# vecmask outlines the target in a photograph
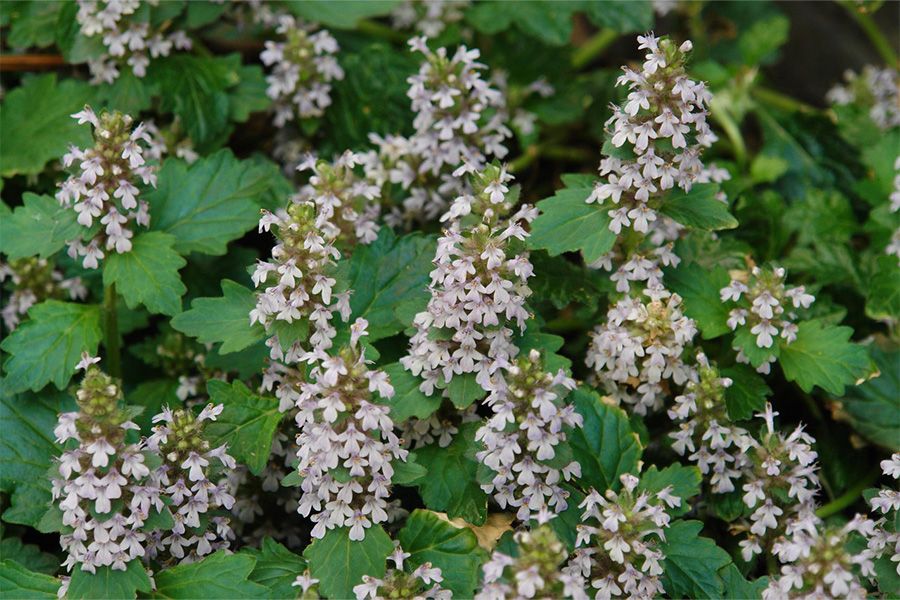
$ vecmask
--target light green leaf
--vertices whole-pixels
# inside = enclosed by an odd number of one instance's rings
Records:
[[[302,2],[292,2],[287,4],[288,9],[307,20],[320,23],[326,26],[341,29],[353,29],[359,20],[388,14],[400,0],[347,0],[337,3],[326,0],[306,0]]]
[[[674,521],[665,531],[666,538],[661,548],[665,558],[663,562],[664,572],[662,579],[665,590],[669,596],[677,598],[687,597],[694,598],[723,598],[724,584],[718,570],[731,562],[730,556],[710,539],[699,536],[703,524],[697,521]]]
[[[568,251],[581,251],[586,262],[592,263],[611,250],[616,238],[615,234],[609,230],[610,220],[607,209],[597,204],[587,204],[585,201],[593,190],[590,186],[558,190],[554,196],[536,203],[541,212],[532,224],[531,235],[527,241],[530,247],[547,250],[552,257]]]
[[[600,27],[607,27],[619,33],[643,32],[653,27],[653,3],[646,0],[607,0],[603,2],[590,1],[585,3],[585,8],[588,18],[596,25]]]
[[[37,391],[52,381],[58,389],[63,389],[68,383],[83,350],[96,355],[101,335],[99,306],[49,300],[32,307],[28,312],[28,320],[24,322],[1,343],[0,347],[10,355],[4,364],[6,374],[3,385],[7,393],[14,393],[28,389]]]
[[[604,404],[596,392],[583,388],[576,388],[570,397],[584,421],[583,427],[574,429],[569,436],[569,442],[576,460],[580,463],[582,470],[581,481],[601,492],[610,489],[618,490],[621,486],[620,475],[627,473],[637,474],[639,460],[642,450],[637,434],[632,430],[628,417],[622,409]]]
[[[193,252],[215,255],[225,254],[228,242],[241,237],[258,223],[259,215],[258,197],[266,192],[270,185],[268,169],[259,162],[237,160],[229,149],[224,149],[189,166],[179,159],[167,159],[158,175],[159,186],[147,195],[151,210],[151,223],[154,230],[167,232],[175,236],[174,249],[184,255]]]
[[[88,600],[100,598],[120,599],[135,598],[138,590],[145,593],[151,592],[152,585],[149,577],[140,559],[128,561],[126,570],[115,570],[110,567],[98,567],[95,574],[77,568],[73,569],[68,590],[67,597],[73,600],[83,599]]]
[[[762,411],[765,406],[765,400],[772,392],[761,376],[748,366],[738,364],[731,367],[720,370],[720,375],[732,379],[732,385],[725,390],[725,398],[728,416],[735,421],[749,419],[756,413]]]
[[[366,530],[365,538],[360,541],[349,540],[349,529],[345,527],[333,529],[327,532],[323,538],[315,540],[304,550],[304,557],[308,562],[312,577],[319,579],[319,589],[326,596],[332,598],[354,598],[352,588],[362,582],[363,574],[378,578],[384,577],[387,556],[393,551],[393,543],[380,525],[374,525]]]
[[[150,312],[171,315],[181,312],[181,297],[186,291],[178,272],[187,263],[173,248],[177,238],[170,234],[154,231],[140,234],[134,237],[131,251],[121,254],[109,251],[103,269],[103,280],[105,287],[116,283],[116,290],[125,300],[128,307],[133,308],[143,304]]]
[[[295,597],[299,588],[291,587],[296,577],[304,572],[306,568],[306,561],[300,556],[292,552],[279,543],[268,537],[263,539],[260,549],[246,547],[242,552],[250,555],[257,561],[249,577],[250,580],[265,587],[269,593],[267,597],[275,599]]]
[[[667,270],[664,277],[667,287],[682,297],[684,313],[695,320],[704,339],[713,339],[731,331],[727,324],[729,309],[720,299],[720,289],[728,285],[731,279],[725,269],[718,267],[711,269],[706,269],[695,263],[682,263],[677,269]]]
[[[461,518],[475,525],[483,525],[487,516],[487,496],[480,487],[476,479],[479,464],[473,459],[476,448],[474,436],[481,423],[474,422],[461,425],[458,432],[449,446],[442,449],[435,443],[417,450],[417,461],[428,469],[429,475],[418,483],[420,494],[426,506],[432,510],[447,512],[450,518]]]
[[[870,363],[866,348],[848,341],[853,332],[852,328],[840,326],[825,326],[819,321],[806,321],[799,324],[797,339],[789,344],[779,339],[781,349],[779,362],[787,379],[795,382],[806,392],[810,392],[815,385],[832,394],[839,395],[843,394],[845,386],[851,385],[868,374]]]
[[[456,408],[463,409],[471,405],[472,403],[485,397],[487,393],[476,380],[476,375],[472,373],[460,374],[454,376],[447,388],[448,395],[450,400]]]
[[[394,471],[392,482],[396,484],[408,486],[416,483],[427,475],[427,469],[416,461],[416,453],[411,452],[405,461],[398,460],[394,460],[392,464]]]
[[[55,600],[60,584],[58,579],[42,573],[31,571],[16,561],[5,559],[0,562],[0,596],[11,599],[36,600],[40,599]]]
[[[868,289],[866,295],[866,315],[877,320],[887,320],[895,322],[900,321],[900,267],[895,256],[882,256],[877,259],[875,271],[868,281]]]
[[[71,144],[83,147],[93,144],[89,125],[79,125],[70,115],[82,109],[85,104],[91,102],[95,91],[86,83],[70,78],[58,84],[55,73],[27,78],[22,85],[9,91],[0,107],[0,129],[3,133],[3,143],[0,152],[0,175],[7,177],[19,174],[36,174],[41,172],[49,161],[63,156]]]
[[[23,205],[16,208],[11,215],[0,218],[0,251],[12,259],[38,255],[45,258],[51,256],[64,247],[67,242],[78,237],[83,228],[77,223],[75,211],[60,205],[56,199],[49,196],[40,196],[27,191],[23,196]]]
[[[680,223],[689,227],[711,231],[736,228],[739,222],[730,214],[727,205],[714,197],[719,190],[718,184],[695,184],[687,194],[678,189],[661,205],[660,211]]]
[[[723,581],[725,590],[723,597],[728,600],[759,600],[768,583],[768,578],[764,577],[749,581],[744,577],[735,565],[732,563],[719,570],[719,574]]]
[[[836,401],[841,409],[839,414],[845,414],[856,431],[868,439],[893,451],[900,451],[900,351],[887,351],[874,347],[872,351],[872,357],[878,369],[878,374],[860,385],[850,387],[844,396]]]
[[[255,395],[240,381],[235,381],[231,384],[218,380],[210,380],[207,385],[207,390],[213,403],[224,405],[224,410],[215,422],[207,423],[206,430],[213,446],[228,443],[229,452],[236,460],[247,465],[252,473],[260,475],[268,460],[275,431],[284,416],[278,409],[277,399]]]
[[[419,296],[428,297],[427,286],[435,249],[435,242],[433,238],[415,234],[398,237],[387,227],[383,227],[377,240],[371,244],[357,247],[349,261],[342,261],[337,274],[339,288],[353,290],[350,301],[352,312],[351,323],[355,318],[362,317],[368,320],[368,343],[400,333],[405,327],[394,312],[398,300]]]
[[[35,1],[18,3],[9,2],[5,4],[4,11],[9,11],[11,24],[8,34],[7,42],[11,47],[24,49],[31,47],[45,48],[54,44],[56,23],[62,2],[39,2]]]
[[[219,353],[226,354],[242,350],[265,338],[265,329],[258,323],[250,324],[249,314],[256,304],[256,297],[253,291],[230,280],[225,279],[221,281],[222,296],[215,298],[196,298],[191,305],[191,309],[175,316],[171,322],[173,328],[195,338],[202,343],[221,343]]]
[[[200,598],[212,600],[216,599],[227,600],[237,598],[264,598],[268,597],[266,588],[250,580],[256,562],[254,558],[246,553],[228,554],[224,550],[220,550],[198,562],[180,565],[159,571],[155,576],[156,590],[151,597],[163,599],[193,599]]]
[[[441,398],[440,394],[429,396],[419,390],[421,379],[413,375],[399,363],[392,363],[382,368],[387,374],[395,392],[393,397],[384,401],[390,408],[390,417],[395,423],[399,423],[411,417],[423,419],[427,418],[439,408],[441,403]]]
[[[454,596],[464,598],[472,597],[479,581],[481,565],[487,557],[487,553],[479,547],[477,538],[470,529],[456,527],[429,511],[417,509],[409,517],[405,525],[398,535],[401,547],[412,555],[408,559],[414,568],[428,561],[435,567],[440,568],[444,579],[441,586],[452,591]]]
[[[680,516],[690,511],[691,507],[690,499],[699,494],[702,480],[701,474],[698,468],[693,466],[687,467],[680,464],[673,464],[661,470],[657,469],[656,465],[652,465],[640,475],[639,490],[644,490],[656,493],[667,487],[671,487],[670,493],[681,499],[681,505],[667,510],[674,516]]]
[[[36,527],[51,501],[51,488],[47,473],[61,449],[56,444],[52,433],[57,421],[58,413],[74,409],[74,402],[67,393],[49,390],[38,396],[29,394],[0,398],[0,430],[3,434],[0,438],[0,490],[9,496],[9,502],[2,514],[2,521]]]

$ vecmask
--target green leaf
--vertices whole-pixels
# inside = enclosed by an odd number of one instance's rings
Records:
[[[359,20],[388,14],[400,0],[347,0],[337,3],[326,0],[306,0],[302,2],[292,2],[287,4],[287,8],[297,15],[309,21],[318,22],[325,26],[341,29],[353,29]]]
[[[884,320],[896,322],[900,321],[900,267],[897,263],[897,258],[893,256],[880,256],[877,261],[875,270],[868,282],[868,289],[866,295],[866,315],[877,320]]]
[[[446,512],[450,518],[462,518],[466,521],[475,525],[483,525],[487,516],[487,496],[480,487],[476,479],[479,464],[473,459],[476,448],[474,436],[481,423],[475,422],[461,425],[458,432],[449,446],[443,449],[435,443],[417,450],[417,461],[428,469],[429,476],[417,483],[424,504],[432,510]]]
[[[454,596],[463,598],[472,597],[479,581],[481,563],[487,558],[486,552],[479,547],[477,537],[470,529],[456,527],[429,511],[417,509],[409,517],[405,525],[398,535],[401,547],[411,555],[408,559],[414,568],[428,561],[435,567],[440,568],[444,579],[441,586],[452,591]]]
[[[226,442],[231,455],[238,461],[247,465],[251,472],[257,475],[261,473],[268,460],[275,432],[284,415],[278,410],[278,401],[273,398],[262,397],[254,394],[240,381],[235,381],[231,384],[218,380],[210,380],[207,385],[207,390],[213,403],[224,405],[224,410],[215,422],[207,423],[206,430],[214,447]]]
[[[308,562],[312,577],[319,579],[319,590],[326,596],[332,598],[351,598],[355,596],[352,591],[353,587],[360,584],[364,575],[380,578],[384,576],[386,568],[386,558],[393,550],[393,543],[380,525],[374,525],[366,530],[365,538],[360,541],[349,540],[349,529],[345,527],[333,529],[327,532],[323,538],[315,540],[304,550],[304,557]]]
[[[666,538],[661,548],[665,558],[663,562],[664,572],[662,579],[665,590],[669,596],[679,598],[685,597],[696,598],[723,598],[724,583],[717,571],[731,562],[730,556],[710,539],[699,536],[703,524],[697,521],[674,521],[665,531]]]
[[[569,359],[557,353],[562,347],[565,342],[563,337],[540,331],[538,324],[533,318],[526,322],[526,331],[514,342],[523,356],[533,349],[538,350],[541,354],[543,361],[544,369],[550,372],[555,372],[560,369],[569,370],[572,365]]]
[[[193,252],[215,255],[225,254],[228,242],[241,237],[256,226],[259,218],[258,197],[267,191],[270,185],[268,168],[259,162],[238,160],[227,148],[189,165],[178,159],[167,159],[158,175],[159,186],[147,196],[151,211],[151,223],[154,230],[167,232],[175,236],[174,249],[184,255]]]
[[[226,600],[236,598],[264,598],[268,596],[266,588],[250,580],[256,562],[254,558],[245,553],[229,554],[224,550],[220,550],[198,562],[180,565],[159,571],[155,576],[156,590],[152,597],[166,599],[194,599],[198,598]]]
[[[653,3],[645,0],[607,0],[603,2],[585,2],[585,9],[588,17],[596,26],[609,28],[619,33],[643,32],[653,27]]]
[[[781,345],[776,343],[771,348],[763,348],[758,346],[756,340],[756,335],[751,333],[751,327],[747,325],[738,328],[735,333],[732,347],[736,350],[742,350],[744,354],[754,368],[758,368],[769,360],[770,357],[779,357],[781,350]]]
[[[272,101],[267,95],[267,85],[262,68],[258,65],[245,65],[237,68],[240,80],[237,86],[231,90],[229,95],[231,120],[240,123],[246,122],[252,113],[264,111],[270,107]],[[197,3],[192,2],[189,7]]]
[[[773,393],[761,376],[757,374],[755,370],[745,365],[738,364],[731,367],[720,370],[721,376],[730,378],[733,384],[725,390],[725,397],[727,412],[730,419],[736,421],[750,419],[754,414],[763,410],[765,406],[765,399]]]
[[[779,14],[774,14],[768,17],[759,20],[743,30],[738,41],[738,48],[745,64],[752,67],[762,64],[771,64],[777,57],[777,51],[788,39],[790,23],[786,16]]]
[[[449,399],[457,409],[463,409],[471,405],[472,403],[485,397],[487,393],[476,380],[476,375],[473,373],[454,375],[447,389]]]
[[[640,479],[639,490],[644,490],[656,493],[667,487],[671,487],[671,494],[681,499],[681,505],[667,511],[674,516],[681,516],[692,510],[690,499],[700,493],[702,477],[698,467],[687,467],[680,464],[673,464],[661,470],[657,469],[655,464],[641,474]]]
[[[149,593],[152,588],[150,579],[140,559],[128,561],[126,570],[115,570],[110,567],[98,567],[95,574],[90,573],[79,568],[75,568],[72,572],[67,597],[74,600],[81,599],[114,598],[119,599],[136,597],[138,591]]]
[[[126,393],[126,401],[129,406],[144,407],[143,412],[132,420],[144,430],[149,430],[153,427],[152,418],[161,412],[162,407],[166,405],[175,406],[179,405],[182,401],[177,397],[178,381],[171,379],[155,379],[142,382],[133,389]]]
[[[426,476],[428,472],[426,468],[417,462],[415,453],[411,452],[408,456],[406,461],[397,460],[393,461],[394,475],[392,479],[393,483],[401,485],[409,486],[416,483]]]
[[[45,574],[32,571],[17,562],[5,558],[0,563],[0,596],[11,599],[39,599],[56,600],[60,582],[57,578]]]
[[[157,91],[154,86],[147,82],[145,78],[137,78],[130,69],[123,69],[118,78],[111,84],[103,84],[98,89],[98,96],[108,109],[134,115],[151,108],[153,97]]]
[[[806,321],[799,324],[797,339],[788,345],[779,339],[781,347],[779,362],[787,379],[796,382],[804,392],[810,392],[815,385],[832,394],[839,395],[843,394],[845,386],[853,384],[868,373],[870,363],[866,348],[848,341],[853,332],[850,327],[836,326],[825,326],[819,321]]]
[[[442,399],[439,394],[429,396],[420,391],[419,387],[421,379],[413,375],[399,363],[392,363],[382,368],[388,376],[395,393],[393,397],[384,401],[390,408],[390,417],[396,424],[413,417],[421,419],[426,419],[440,407]]]
[[[544,251],[530,253],[530,257],[535,273],[529,280],[529,285],[536,300],[549,302],[555,308],[560,310],[575,302],[594,309],[598,304],[599,298],[614,289],[607,274],[597,270],[588,268],[582,264],[573,262],[562,256],[551,257]]]
[[[887,351],[874,347],[872,351],[872,358],[878,369],[878,374],[860,385],[850,387],[844,396],[836,401],[840,408],[839,414],[846,415],[854,429],[869,440],[894,451],[900,451],[900,374],[900,351]]]
[[[260,548],[245,548],[242,552],[250,555],[257,561],[249,577],[250,580],[265,587],[269,593],[267,597],[275,599],[282,598],[292,598],[296,596],[298,589],[291,586],[297,576],[303,573],[306,568],[306,561],[300,556],[290,551],[281,544],[266,536],[263,540]]]
[[[176,242],[175,236],[165,233],[155,231],[138,234],[134,239],[131,251],[121,254],[113,252],[108,253],[103,270],[103,280],[105,287],[116,283],[116,290],[124,299],[130,309],[142,304],[152,313],[174,315],[181,312],[181,297],[186,291],[178,272],[187,263],[173,248]]]
[[[0,129],[3,133],[3,143],[0,152],[0,175],[7,177],[19,174],[39,174],[49,161],[60,157],[67,152],[69,145],[84,147],[93,144],[90,126],[80,125],[70,116],[91,101],[95,92],[88,84],[74,79],[68,79],[58,84],[55,73],[27,78],[21,86],[9,91],[0,107]]]
[[[153,60],[147,70],[147,81],[165,91],[161,98],[160,110],[174,113],[180,120],[189,136],[197,146],[201,146],[222,135],[228,127],[230,104],[226,90],[239,82],[239,73],[228,57],[201,56],[184,53],[174,53],[170,56]]]
[[[627,415],[622,409],[604,404],[596,392],[580,387],[573,391],[570,397],[578,413],[582,415],[584,422],[582,428],[573,429],[569,436],[569,443],[576,459],[582,467],[581,481],[601,492],[610,489],[618,490],[621,486],[620,475],[627,473],[637,474],[639,461],[642,451],[637,435],[632,429]]]
[[[349,261],[342,261],[337,278],[341,289],[353,289],[350,301],[352,312],[351,321],[361,316],[369,321],[368,338],[369,343],[400,333],[405,326],[395,314],[394,309],[399,300],[417,296],[428,297],[427,286],[435,249],[434,238],[413,234],[398,237],[387,227],[383,227],[377,240],[371,244],[357,247]]]
[[[538,202],[537,207],[542,211],[532,224],[531,235],[527,241],[531,248],[546,249],[552,257],[568,251],[581,251],[586,262],[592,263],[611,250],[616,238],[615,234],[609,230],[610,219],[608,215],[608,209],[595,203],[589,204],[585,202],[592,190],[591,186],[558,190],[553,197]]]
[[[228,4],[214,2],[207,0],[193,0],[187,3],[186,24],[191,29],[198,28],[216,21],[228,7]]]
[[[27,191],[23,196],[23,205],[16,208],[11,215],[0,218],[0,251],[12,259],[34,256],[49,257],[64,247],[67,242],[76,238],[82,230],[82,226],[77,223],[75,211],[60,205],[56,199],[46,195],[40,196]]]
[[[34,396],[30,394],[0,398],[0,430],[3,434],[0,438],[0,491],[9,495],[8,504],[2,514],[2,521],[36,527],[51,500],[51,487],[47,473],[60,451],[54,440],[52,432],[57,423],[58,413],[73,409],[75,404],[66,392],[52,392]]]
[[[15,4],[10,2],[4,6],[4,10],[12,12],[10,16],[11,26],[8,34],[7,43],[14,48],[24,48],[35,47],[44,48],[52,45],[55,40],[55,27],[62,3],[54,2],[28,2]]]
[[[253,291],[228,279],[221,280],[222,297],[213,298],[197,298],[191,304],[191,309],[175,316],[171,322],[173,328],[194,338],[203,343],[221,343],[220,353],[225,354],[242,350],[265,338],[265,330],[258,322],[250,326],[249,314],[256,304],[256,297]]]
[[[8,537],[0,540],[0,555],[19,564],[32,571],[52,575],[56,573],[60,565],[60,560],[54,555],[44,552],[36,544],[26,544],[16,537]]]
[[[490,0],[476,3],[467,13],[467,19],[481,33],[494,34],[504,30],[514,23],[524,33],[548,45],[561,46],[568,42],[572,32],[572,14],[580,8],[581,2],[536,0],[519,4],[513,12],[506,3],[496,0]]]
[[[695,184],[688,193],[684,193],[679,189],[664,201],[659,211],[680,223],[689,227],[711,231],[737,228],[738,222],[729,212],[727,204],[722,202],[715,197],[720,187],[716,184]]]
[[[68,384],[83,351],[96,354],[101,335],[99,306],[49,300],[32,307],[28,312],[28,318],[0,344],[1,348],[10,355],[4,364],[6,374],[3,385],[7,393],[14,393],[28,389],[38,391],[51,381],[61,390]]]
[[[736,565],[732,563],[719,570],[719,574],[723,581],[725,590],[723,597],[728,600],[748,600],[752,599],[757,600],[761,598],[762,592],[768,584],[768,579],[764,577],[749,581],[741,574]]]

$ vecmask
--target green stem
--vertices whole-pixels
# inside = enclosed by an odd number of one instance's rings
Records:
[[[757,100],[772,107],[789,112],[799,112],[807,114],[823,115],[829,112],[798,100],[792,97],[777,91],[761,86],[755,86],[751,92],[752,96]]]
[[[573,52],[571,63],[575,69],[580,69],[592,61],[595,57],[599,55],[618,38],[618,33],[613,30],[608,28],[604,28],[599,31],[584,44]]]
[[[111,376],[115,378],[121,378],[120,338],[119,334],[117,316],[117,295],[114,283],[105,288],[104,293],[104,303],[103,308],[105,324],[105,339],[106,361],[108,371]]]
[[[510,162],[507,167],[511,173],[518,173],[530,166],[538,157],[542,151],[538,144],[533,144],[525,148],[523,153],[517,158]]]
[[[735,158],[739,166],[743,167],[746,163],[747,159],[747,148],[738,124],[726,108],[714,100],[711,107],[711,114],[713,118],[721,127],[730,141]]]
[[[878,478],[880,474],[879,469],[874,469],[839,497],[822,506],[816,511],[816,515],[820,518],[826,518],[839,512],[856,502],[864,490],[872,486]]]
[[[361,19],[356,24],[356,29],[361,32],[392,42],[401,43],[405,43],[408,37],[401,32],[393,29],[383,24],[367,19]]]
[[[894,48],[874,21],[869,13],[861,10],[851,2],[842,2],[840,3],[849,14],[853,18],[869,39],[869,40],[890,68],[898,68],[898,58]]]

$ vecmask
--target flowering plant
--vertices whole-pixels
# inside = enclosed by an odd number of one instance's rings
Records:
[[[900,592],[900,113],[896,5],[860,2],[808,5],[644,0],[626,2],[455,0],[284,1],[280,0],[27,0],[0,5],[0,367],[0,596],[12,598],[482,598],[759,598],[893,598]],[[854,39],[825,49],[824,36]]]

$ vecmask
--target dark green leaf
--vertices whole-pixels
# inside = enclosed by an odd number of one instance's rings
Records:
[[[103,269],[103,281],[106,286],[115,284],[117,293],[123,297],[129,309],[143,304],[150,312],[174,315],[182,311],[181,297],[186,291],[178,272],[187,262],[173,249],[176,242],[175,236],[165,233],[154,231],[140,234],[134,237],[131,251],[121,254],[109,251]]]
[[[38,255],[45,258],[51,256],[65,246],[66,242],[77,238],[83,229],[76,221],[76,214],[74,210],[60,205],[56,199],[49,196],[40,196],[27,191],[23,196],[23,205],[16,208],[11,215],[0,218],[0,251],[12,259]]]
[[[749,581],[745,578],[734,564],[730,564],[719,570],[719,574],[723,581],[725,589],[723,597],[728,600],[759,600],[768,583],[768,579],[764,577]]]
[[[853,332],[852,328],[840,326],[825,326],[819,321],[800,322],[797,338],[794,342],[787,344],[780,340],[781,349],[779,361],[787,379],[795,382],[806,392],[810,392],[815,385],[832,394],[839,395],[843,394],[845,386],[854,384],[869,372],[869,357],[865,347],[848,341]]]
[[[128,561],[126,570],[115,570],[110,567],[98,567],[95,574],[77,568],[73,569],[69,586],[67,597],[74,600],[81,599],[87,600],[101,598],[120,599],[136,597],[138,591],[147,593],[151,591],[152,587],[150,579],[140,559]]]
[[[428,561],[434,566],[441,569],[444,580],[441,586],[452,591],[454,596],[463,598],[472,597],[479,581],[481,563],[487,558],[486,552],[479,547],[477,538],[471,530],[454,526],[431,512],[417,509],[410,516],[398,535],[401,547],[412,555],[408,559],[414,568]]]
[[[339,3],[331,2],[327,0],[306,0],[302,2],[292,2],[287,5],[291,11],[309,21],[317,22],[327,26],[342,29],[353,29],[359,20],[388,14],[400,0],[345,0]]]
[[[279,543],[268,537],[263,539],[260,549],[246,548],[243,552],[255,558],[256,563],[249,577],[250,580],[265,587],[269,592],[268,597],[274,599],[295,597],[299,589],[291,586],[298,575],[302,574],[306,568],[306,561],[300,556],[290,551]]]
[[[585,2],[585,8],[588,18],[596,25],[600,27],[607,27],[619,33],[643,32],[651,28],[653,23],[653,3],[645,0],[608,0],[603,2]]]
[[[192,302],[191,309],[175,316],[171,322],[173,328],[197,339],[202,343],[216,343],[221,342],[220,353],[225,354],[241,350],[265,338],[265,329],[258,323],[250,324],[249,314],[256,304],[256,298],[254,292],[230,280],[224,279],[221,283],[223,296],[215,298],[198,298]]]
[[[0,540],[0,556],[18,563],[31,571],[51,575],[56,573],[60,565],[60,559],[53,555],[42,551],[38,545],[23,543],[21,539],[14,537],[8,537]]]
[[[11,27],[8,32],[7,43],[14,48],[26,48],[33,47],[44,48],[52,45],[55,40],[55,32],[56,24],[62,3],[54,2],[36,2],[7,3],[4,9],[11,12]]]
[[[721,370],[719,374],[732,380],[732,385],[725,390],[725,399],[729,418],[735,421],[749,419],[756,413],[762,411],[765,406],[765,399],[773,392],[766,384],[764,379],[751,368],[745,365],[738,364]]]
[[[868,290],[866,296],[866,315],[877,320],[887,320],[900,323],[900,268],[896,256],[880,256],[877,261],[875,270],[868,282]]]
[[[695,184],[687,194],[678,190],[665,200],[659,211],[680,223],[689,227],[711,231],[736,228],[738,223],[728,210],[728,205],[715,197],[720,187],[716,184]]]
[[[469,373],[455,375],[448,386],[447,390],[449,398],[456,408],[463,409],[471,405],[472,403],[485,397],[487,393],[477,381],[475,373]]]
[[[319,589],[325,596],[333,598],[354,598],[352,588],[362,582],[363,574],[378,578],[384,577],[387,556],[393,551],[393,544],[380,525],[374,525],[366,530],[365,538],[361,541],[350,541],[348,528],[338,528],[328,531],[322,539],[315,540],[304,550],[304,557],[308,562],[312,577],[319,579]]]
[[[868,439],[894,451],[900,451],[900,351],[887,351],[874,347],[872,351],[872,357],[878,369],[878,374],[860,385],[850,387],[843,398],[836,401],[841,408],[840,413],[846,414],[853,428]]]
[[[680,506],[668,510],[674,516],[680,516],[690,511],[691,507],[690,499],[699,494],[702,480],[701,473],[697,467],[688,467],[678,464],[673,464],[659,471],[654,464],[640,475],[639,489],[656,493],[667,487],[671,487],[670,493],[682,500]]]
[[[153,425],[152,418],[161,412],[163,406],[178,406],[181,401],[177,395],[178,381],[171,379],[156,379],[142,382],[126,394],[126,400],[129,405],[143,407],[144,411],[133,420],[144,430],[149,431]]]
[[[718,570],[731,562],[731,557],[711,540],[699,535],[703,525],[697,521],[674,521],[665,532],[666,538],[662,545],[664,573],[662,577],[664,588],[669,596],[679,598],[685,597],[696,598],[723,598],[724,584]]]
[[[592,190],[591,186],[558,190],[554,196],[536,203],[541,213],[532,224],[531,236],[527,239],[531,248],[546,249],[552,257],[568,251],[581,251],[587,263],[592,263],[611,250],[616,238],[615,234],[608,229],[610,221],[607,209],[595,203],[589,204],[585,202]]]
[[[46,574],[31,571],[17,562],[5,558],[0,563],[0,596],[11,599],[36,600],[40,599],[55,600],[60,584],[59,580]]]
[[[393,397],[384,402],[390,407],[390,417],[395,423],[399,423],[411,417],[423,419],[427,418],[439,408],[442,400],[440,394],[429,396],[419,390],[421,379],[413,375],[399,363],[391,363],[381,369],[387,373],[395,393]]]
[[[83,351],[96,354],[101,336],[99,306],[70,303],[49,300],[32,307],[28,312],[28,319],[23,323],[3,341],[0,347],[10,355],[4,364],[6,375],[2,385],[7,393],[14,393],[28,389],[38,391],[51,381],[61,390],[68,384]]]
[[[224,405],[224,410],[215,422],[207,423],[206,430],[214,447],[227,442],[231,455],[240,462],[246,464],[252,473],[259,475],[268,461],[274,434],[284,415],[278,409],[278,401],[273,398],[262,397],[254,394],[240,381],[236,381],[231,384],[218,380],[210,380],[207,385],[207,390],[213,403]]]
[[[264,598],[268,596],[266,588],[250,580],[256,562],[253,557],[243,553],[229,554],[224,550],[220,550],[198,562],[180,565],[159,571],[155,576],[156,590],[152,597],[164,599],[217,599],[226,600],[236,598]]]

